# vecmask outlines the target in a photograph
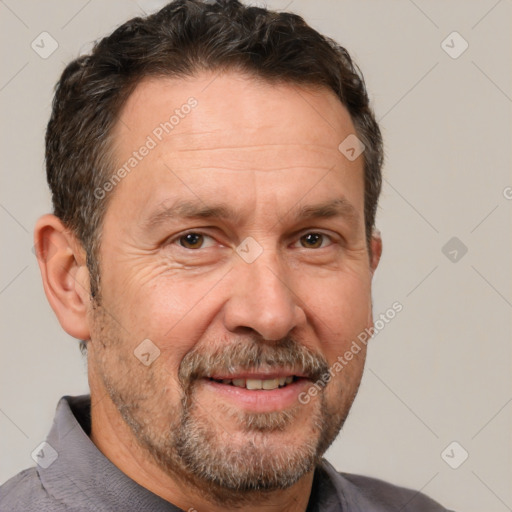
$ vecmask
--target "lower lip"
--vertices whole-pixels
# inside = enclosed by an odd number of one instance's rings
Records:
[[[246,411],[257,412],[268,412],[281,411],[299,403],[298,398],[299,394],[307,388],[309,380],[305,379],[300,379],[289,384],[281,388],[277,388],[273,390],[250,390],[232,385],[222,383],[208,379],[202,380],[206,387],[217,395],[224,397]]]

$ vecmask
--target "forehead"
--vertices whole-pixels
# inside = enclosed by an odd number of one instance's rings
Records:
[[[287,83],[270,83],[232,72],[219,74],[207,73],[183,79],[153,78],[143,80],[129,97],[120,114],[114,133],[114,154],[118,168],[125,167],[124,177],[116,187],[110,204],[124,209],[129,217],[139,208],[138,217],[153,207],[186,197],[201,201],[219,197],[250,209],[259,202],[271,205],[276,196],[285,197],[280,203],[283,209],[287,209],[286,197],[295,202],[310,187],[312,196],[317,195],[316,203],[338,198],[341,192],[357,210],[362,209],[363,171],[362,157],[351,162],[340,153],[338,146],[347,136],[356,133],[349,114],[333,92],[325,88],[309,88]],[[315,185],[323,175],[321,185]],[[224,195],[235,191],[236,195]]]
[[[172,114],[184,107],[190,98],[196,98],[198,108],[194,108],[193,113],[200,112],[202,116],[191,116],[187,123],[176,123],[172,130],[172,136],[202,134],[198,128],[220,130],[231,133],[235,138],[244,140],[252,132],[258,141],[271,140],[279,133],[279,140],[302,140],[325,142],[333,136],[336,140],[341,135],[337,131],[353,133],[354,129],[348,112],[333,91],[325,87],[307,86],[285,82],[273,82],[231,71],[217,72],[203,72],[191,77],[181,78],[150,77],[142,80],[129,97],[120,114],[117,132],[126,136],[135,127],[150,132],[161,123],[169,120]],[[201,145],[206,141],[201,136]]]
[[[355,132],[349,113],[332,91],[323,87],[310,88],[290,83],[273,83],[232,72],[214,74],[206,72],[193,77],[183,78],[149,78],[144,80],[135,88],[120,113],[115,132],[117,157],[127,156],[149,136],[156,140],[157,147],[150,157],[170,150],[180,152],[180,158],[192,158],[191,152],[210,148],[223,149],[223,155],[228,155],[230,150],[243,149],[250,151],[251,147],[258,147],[259,160],[268,154],[272,147],[279,145],[288,153],[280,155],[292,162],[294,154],[299,159],[303,156],[295,146],[308,146],[311,151],[325,154],[330,153],[331,158],[339,158],[338,145],[347,136]],[[259,149],[266,149],[263,156]]]

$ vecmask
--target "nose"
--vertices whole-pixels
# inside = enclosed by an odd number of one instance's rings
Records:
[[[302,302],[293,290],[285,272],[275,256],[266,257],[262,255],[256,261],[249,263],[239,260],[233,273],[233,285],[229,299],[224,306],[224,322],[226,329],[237,334],[249,329],[255,331],[266,340],[278,340],[285,337],[295,328],[302,325],[306,322],[306,315],[302,306]]]

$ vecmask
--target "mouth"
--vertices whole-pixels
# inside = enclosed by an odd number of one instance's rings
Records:
[[[266,412],[281,411],[295,406],[300,403],[298,399],[299,394],[311,384],[311,380],[303,375],[288,372],[272,373],[251,373],[247,372],[228,375],[214,375],[202,377],[203,388],[211,395],[207,401],[211,404],[219,400],[229,402],[238,409],[250,412]]]
[[[272,390],[285,387],[297,381],[299,377],[292,375],[285,376],[268,378],[269,377],[261,378],[257,378],[253,377],[249,378],[240,377],[232,378],[216,378],[210,377],[210,380],[219,383],[249,390]]]

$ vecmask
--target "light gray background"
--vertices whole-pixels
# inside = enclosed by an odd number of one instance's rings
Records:
[[[377,220],[384,240],[384,254],[374,282],[375,315],[385,311],[397,299],[405,308],[370,344],[368,363],[360,392],[342,433],[327,455],[338,469],[370,475],[422,491],[457,511],[512,511],[512,478],[511,433],[512,421],[511,352],[511,200],[505,197],[511,185],[511,0],[453,1],[388,0],[370,1],[327,1],[275,0],[267,3],[271,8],[292,10],[304,16],[310,24],[347,47],[363,70],[386,141],[385,181]],[[63,332],[45,299],[32,246],[32,229],[38,216],[50,210],[50,199],[44,176],[43,141],[54,85],[66,63],[122,22],[144,10],[150,12],[163,3],[156,1],[5,1],[0,1],[2,74],[0,79],[2,184],[0,202],[2,245],[0,300],[2,314],[0,417],[0,482],[33,463],[30,454],[47,434],[59,397],[88,392],[86,373],[76,342]],[[452,469],[440,456],[451,441],[457,441],[470,456],[458,469]],[[31,43],[42,31],[48,31],[60,47],[45,60],[32,50]],[[455,60],[440,45],[455,30],[470,44],[467,50]],[[468,248],[467,254],[453,263],[441,250],[454,235]],[[462,40],[450,38],[447,44],[459,50]],[[462,453],[459,447],[450,454],[456,462]]]

